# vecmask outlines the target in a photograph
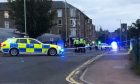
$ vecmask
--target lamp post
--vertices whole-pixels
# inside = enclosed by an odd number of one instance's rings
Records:
[[[65,30],[66,38],[67,39],[65,39],[68,43],[70,47],[70,39],[68,33],[68,20],[67,7],[67,1],[65,0],[65,23],[66,27],[65,25],[66,29],[65,27],[66,32]]]
[[[120,21],[120,44],[121,42],[121,31],[122,33],[121,29],[122,31],[121,24],[121,18]]]
[[[25,26],[25,36],[23,37],[27,37],[27,27],[26,23],[27,25],[26,18],[26,1],[24,0],[24,14]]]
[[[65,28],[66,26],[65,30],[67,30],[65,32],[66,36],[66,40],[68,40],[68,31],[67,18],[67,1],[65,0],[65,26],[66,24]]]
[[[66,31],[66,41],[68,39],[67,26],[67,1],[65,0],[65,19]]]

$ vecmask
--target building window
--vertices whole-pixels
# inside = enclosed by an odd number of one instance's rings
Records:
[[[72,8],[70,10],[70,17],[76,17],[76,9]]]
[[[76,27],[76,19],[70,19],[70,23],[71,27]]]
[[[4,18],[9,18],[9,12],[8,11],[4,11]]]
[[[58,29],[58,34],[61,34],[62,33],[60,29]]]
[[[62,19],[58,19],[57,25],[60,26],[62,26]]]
[[[80,27],[80,20],[77,21],[79,22],[77,22]]]
[[[76,28],[71,28],[70,31],[70,37],[76,37]]]
[[[9,28],[9,21],[5,21],[5,28]]]
[[[58,9],[57,12],[57,17],[62,17],[62,9]]]

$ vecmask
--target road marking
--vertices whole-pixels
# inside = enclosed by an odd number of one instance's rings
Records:
[[[129,50],[127,53],[119,53],[107,54],[105,55],[126,55],[130,54]]]
[[[94,84],[89,82],[85,80],[84,81],[84,77],[88,69],[88,67],[83,73],[80,78],[80,80],[81,80],[88,84]]]
[[[88,68],[83,72],[83,74],[81,75],[80,80],[82,80],[84,82],[88,84],[93,84],[94,83],[88,82],[88,81],[84,80],[84,77],[88,69]],[[112,55],[112,54],[107,54],[108,52],[107,53],[103,53],[103,54],[99,55],[94,58],[93,58],[93,60],[90,60],[88,62],[91,62],[91,63],[98,59],[101,57],[105,55]],[[127,53],[118,53],[119,55],[127,55],[130,54],[129,51]],[[94,59],[96,59],[94,60]],[[119,67],[120,68],[120,67]],[[122,68],[122,67],[121,68]]]
[[[78,82],[73,78],[76,77],[78,71],[78,73],[79,73],[81,69],[82,69],[93,62],[106,54],[107,53],[103,53],[103,54],[98,55],[95,57],[94,57],[91,59],[87,61],[80,66],[74,70],[66,77],[66,81],[67,81],[71,84],[83,84]]]

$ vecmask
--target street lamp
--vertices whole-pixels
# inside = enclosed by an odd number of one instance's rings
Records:
[[[27,27],[26,23],[27,25],[26,18],[26,1],[24,0],[24,14],[25,26],[25,36],[23,37],[27,37]]]
[[[121,25],[121,18],[120,21],[120,43],[121,41],[121,28],[122,30]]]

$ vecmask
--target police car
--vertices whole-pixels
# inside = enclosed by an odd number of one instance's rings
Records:
[[[106,43],[101,43],[100,45],[100,49],[103,50],[108,50],[112,49],[112,46]]]
[[[60,46],[52,44],[44,44],[41,42],[35,39],[31,38],[8,38],[7,40],[2,43],[1,43],[0,47],[1,45],[1,49],[2,53],[6,54],[7,53],[11,55],[12,56],[16,56],[20,54],[46,54],[52,56],[61,55],[63,52],[64,51],[63,48],[60,47]]]

